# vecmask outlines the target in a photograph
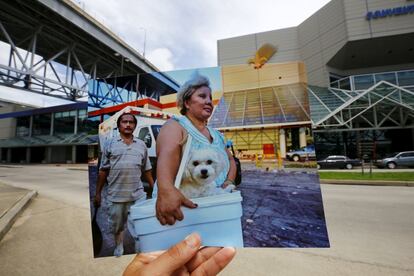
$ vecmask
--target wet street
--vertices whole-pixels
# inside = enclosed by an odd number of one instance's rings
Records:
[[[244,242],[245,247],[329,247],[329,243],[318,176],[315,172],[292,171],[288,172],[266,172],[254,170],[243,171],[243,179],[242,183],[239,187],[243,197],[243,212],[242,223]]]

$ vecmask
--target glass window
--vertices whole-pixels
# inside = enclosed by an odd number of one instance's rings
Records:
[[[396,74],[394,73],[382,73],[380,74],[375,74],[375,78],[377,83],[383,80],[391,83],[396,84]]]
[[[21,137],[25,136],[29,136],[30,128],[30,116],[25,116],[27,117],[20,117],[16,118],[16,136]]]
[[[99,126],[100,122],[100,118],[99,116],[95,117],[91,117],[80,115],[78,118],[78,133],[86,133],[90,135],[93,135],[98,134]]]
[[[63,112],[55,113],[54,116],[54,134],[67,134],[74,133],[74,124],[75,122],[76,110],[74,115],[72,111],[70,112]]]
[[[399,72],[397,73],[398,79],[398,84],[401,86],[409,86],[414,85],[414,71],[405,71],[403,72]]]
[[[163,125],[152,125],[151,128],[153,132],[154,138],[157,139],[159,133],[162,126]]]
[[[139,131],[138,138],[145,142],[146,146],[149,148],[150,148],[152,143],[152,139],[150,134],[149,129],[148,127],[144,127]]]
[[[405,157],[403,158],[410,157],[414,157],[414,151],[413,153],[407,152],[409,153],[403,153],[398,156],[401,157]]]
[[[374,80],[373,75],[362,75],[358,76],[355,76],[354,79],[354,84],[355,90],[362,90],[367,89],[374,85]]]
[[[351,90],[350,81],[350,79],[348,78],[346,78],[339,81],[339,88],[342,89],[347,90]]]
[[[95,128],[96,133],[94,133],[92,134],[96,134],[98,130],[99,121],[99,117],[95,119],[98,120],[98,125],[92,123],[88,121],[87,109],[81,109],[79,110],[78,111],[78,133],[84,132],[89,133],[94,130],[91,129],[94,128]]]
[[[51,122],[51,115],[50,113],[48,114],[38,114],[33,116],[33,135],[48,135],[50,134]]]

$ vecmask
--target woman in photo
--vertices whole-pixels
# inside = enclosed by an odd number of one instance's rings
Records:
[[[190,208],[195,208],[198,206],[183,195],[183,193],[174,186],[174,181],[180,164],[183,146],[185,144],[187,135],[191,135],[192,139],[191,150],[204,150],[215,151],[219,159],[223,166],[215,180],[217,187],[225,188],[229,185],[234,185],[234,181],[236,176],[236,164],[231,154],[226,148],[223,135],[216,130],[207,126],[207,122],[213,112],[212,93],[209,81],[206,77],[199,75],[195,75],[183,85],[177,93],[177,105],[180,111],[183,116],[175,116],[164,124],[157,139],[157,184],[158,186],[156,208],[156,214],[158,219],[162,225],[168,224],[173,225],[176,221],[184,218],[181,209],[181,205]]]

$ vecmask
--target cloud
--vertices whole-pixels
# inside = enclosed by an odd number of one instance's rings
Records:
[[[156,66],[162,71],[170,71],[175,69],[171,59],[173,55],[172,54],[170,50],[166,48],[158,48],[154,50],[148,53],[149,54],[145,57],[152,63]]]
[[[83,0],[83,6],[85,10],[117,34],[131,46],[141,53],[143,52],[144,38],[144,28],[146,32],[146,52],[150,53],[161,48],[168,49],[172,55],[169,59],[175,69],[217,66],[217,40],[237,36],[295,26],[302,22],[330,0],[291,0],[287,1],[277,0],[191,0],[142,0],[138,1],[122,0]],[[155,64],[154,55],[147,54],[150,61]]]

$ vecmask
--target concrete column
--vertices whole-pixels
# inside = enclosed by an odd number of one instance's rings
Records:
[[[412,143],[411,148],[414,148],[414,128],[412,128]]]
[[[30,116],[29,131],[29,137],[32,137],[33,131],[33,115]]]
[[[77,110],[74,122],[74,134],[77,134],[78,132],[78,112]]]
[[[52,136],[54,133],[54,113],[51,113],[51,120],[50,135]]]
[[[284,158],[286,157],[286,142],[285,131],[284,129],[280,129],[279,132],[279,146],[281,157]]]
[[[306,128],[302,127],[299,130],[299,140],[300,148],[302,148],[306,146],[307,145],[306,140]]]
[[[6,158],[7,163],[11,163],[12,151],[11,147],[10,149],[9,147],[7,150],[7,160]]]
[[[51,163],[52,161],[52,147],[46,147],[46,163]]]
[[[75,164],[76,162],[76,145],[72,145],[72,164]]]
[[[28,147],[26,149],[26,163],[30,163],[31,157],[31,149],[32,148]]]

